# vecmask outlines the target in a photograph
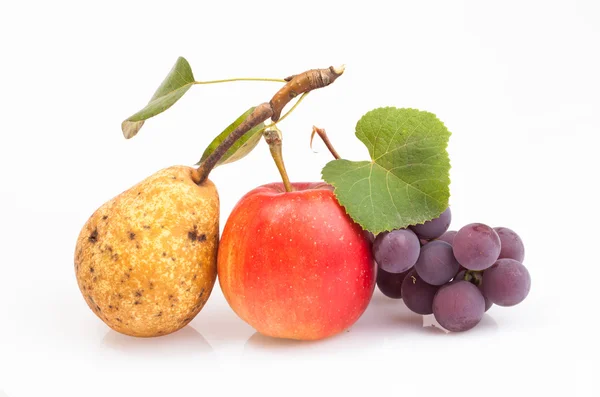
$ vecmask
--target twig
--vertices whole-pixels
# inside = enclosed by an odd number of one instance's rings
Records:
[[[311,134],[310,145],[310,146],[312,150],[312,145],[315,134],[318,134],[319,136],[323,141],[328,149],[335,159],[340,159],[341,157],[338,153],[333,146],[326,133],[324,129],[313,126],[313,130]]]

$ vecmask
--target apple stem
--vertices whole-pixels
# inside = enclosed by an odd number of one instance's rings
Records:
[[[319,136],[325,144],[327,148],[335,159],[340,159],[341,157],[340,156],[333,146],[327,135],[325,130],[324,129],[313,126],[313,130],[311,134],[310,145],[310,146],[312,150],[312,145],[315,134],[319,135]]]
[[[269,146],[270,152],[273,158],[281,176],[286,192],[290,192],[294,190],[293,189],[284,164],[282,152],[282,136],[281,132],[277,126],[273,125],[266,129],[263,133],[265,140]]]
[[[334,82],[344,71],[344,66],[338,67],[332,67],[324,69],[312,69],[299,74],[288,77],[284,79],[287,83],[276,93],[268,103],[264,103],[256,107],[250,115],[222,141],[219,145],[192,174],[192,178],[196,184],[202,184],[208,177],[211,171],[235,142],[254,127],[270,118],[273,122],[273,126],[280,118],[283,108],[293,99],[299,95],[307,93],[315,89],[326,87]]]

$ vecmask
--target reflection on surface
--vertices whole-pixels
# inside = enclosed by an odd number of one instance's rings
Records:
[[[197,355],[214,356],[213,348],[199,332],[191,326],[188,325],[182,329],[171,334],[158,337],[148,338],[143,338],[133,337],[121,334],[113,330],[109,331],[102,340],[102,346],[124,353],[138,355],[138,356],[143,354],[154,355],[158,352],[167,355]]]
[[[348,339],[346,333],[344,333],[321,340],[313,341],[304,341],[276,338],[263,335],[256,331],[245,343],[242,359],[248,363],[252,363],[256,360],[264,359],[268,362],[273,362],[274,357],[277,361],[291,357],[298,359],[315,358],[315,354],[339,351],[344,351],[352,348],[352,341]]]
[[[436,320],[433,314],[430,315],[422,316],[422,323],[423,331],[429,334],[448,334],[449,332],[442,327]]]
[[[378,334],[385,335],[412,330],[419,330],[422,326],[421,316],[417,315],[409,310],[405,305],[401,299],[393,299],[387,297],[377,290],[376,290],[366,311],[352,328],[353,331],[365,332],[373,334],[374,332]]]
[[[487,313],[485,313],[483,318],[480,323],[475,328],[484,329],[487,331],[497,331],[498,327],[497,323],[491,315]]]
[[[247,349],[276,349],[280,350],[293,349],[309,349],[325,342],[328,339],[317,341],[303,341],[297,340],[276,338],[263,335],[256,331],[246,342],[245,347]]]

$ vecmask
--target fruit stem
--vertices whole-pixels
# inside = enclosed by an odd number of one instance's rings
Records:
[[[340,159],[341,157],[340,156],[333,146],[327,135],[325,130],[324,129],[313,126],[313,130],[311,134],[310,144],[310,148],[312,149],[312,145],[315,134],[318,134],[319,136],[325,144],[327,148],[335,159]]]
[[[481,285],[482,279],[482,273],[479,271],[469,270],[465,272],[464,280],[473,283],[477,286]]]
[[[303,93],[295,104],[291,107],[289,111],[288,111],[278,120],[272,124],[271,125],[273,126],[281,122],[293,112],[296,108],[308,94],[310,92],[306,92],[304,93]]]
[[[271,106],[273,110],[273,114],[271,118],[273,122],[278,121],[283,108],[294,98],[299,95],[310,91],[314,89],[326,87],[334,82],[337,78],[343,74],[345,66],[335,67],[332,66],[326,69],[315,69],[309,70],[297,75],[290,76],[285,79],[288,83],[277,92],[270,101]]]
[[[293,189],[284,164],[282,153],[282,136],[281,132],[278,127],[274,125],[268,127],[263,133],[265,140],[269,146],[270,152],[273,158],[281,176],[286,192],[290,192],[294,190]]]
[[[283,109],[292,99],[301,94],[303,94],[290,111],[283,116],[286,117],[300,102],[307,93],[315,89],[326,87],[334,82],[337,78],[343,74],[345,68],[342,66],[337,68],[332,66],[326,69],[314,69],[306,71],[297,75],[290,76],[285,79],[286,83],[273,97],[268,103],[264,103],[256,107],[250,115],[222,141],[219,145],[200,165],[192,174],[192,178],[196,184],[202,184],[208,177],[211,171],[222,157],[237,140],[254,127],[270,118],[273,122],[273,127],[280,120],[280,116]]]
[[[232,82],[243,81],[254,81],[275,82],[286,83],[288,82],[284,79],[268,78],[232,78],[228,79],[225,79],[205,81],[194,81],[194,83],[192,84],[199,85],[211,84],[220,83]]]

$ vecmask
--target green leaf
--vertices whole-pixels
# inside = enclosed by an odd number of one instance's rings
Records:
[[[169,73],[158,88],[147,105],[143,109],[131,116],[122,123],[122,130],[125,138],[129,139],[136,135],[143,125],[145,120],[156,115],[161,113],[170,107],[181,98],[194,83],[195,81],[191,68],[187,60],[183,57],[179,57]]]
[[[217,163],[216,166],[234,162],[244,157],[256,147],[262,136],[261,132],[265,127],[264,123],[260,123],[246,133],[232,145],[226,153],[221,158]],[[231,124],[213,140],[205,150],[198,164],[202,163],[236,127],[240,125],[255,108],[256,107],[251,107]]]
[[[356,135],[368,148],[371,161],[362,161],[334,160],[327,164],[322,171],[323,179],[335,187],[334,192],[339,202],[351,217],[365,229],[377,233],[423,223],[439,216],[448,206],[450,181],[449,177],[450,163],[446,149],[450,134],[442,122],[432,113],[411,109],[401,109],[390,107],[376,109],[365,114],[358,122],[356,128]]]

